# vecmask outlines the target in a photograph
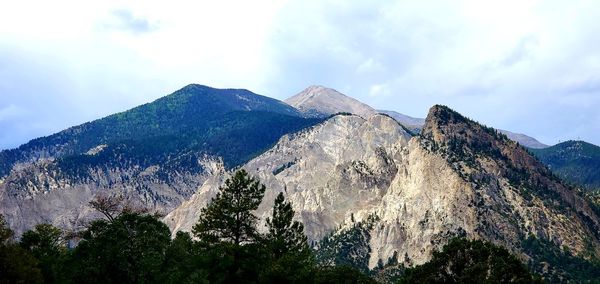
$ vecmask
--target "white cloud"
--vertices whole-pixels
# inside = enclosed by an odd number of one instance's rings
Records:
[[[0,122],[9,120],[17,118],[26,114],[27,114],[27,111],[13,104],[11,104],[5,107],[0,107]]]
[[[415,116],[424,116],[431,105],[443,102],[486,124],[534,135],[549,143],[575,135],[599,144],[600,139],[595,122],[600,118],[600,92],[597,76],[600,70],[600,51],[596,48],[600,38],[600,4],[593,1],[568,2],[516,0],[506,1],[311,1],[139,1],[40,1],[25,0],[2,3],[0,7],[0,100],[6,105],[14,104],[36,114],[2,127],[16,128],[25,125],[44,125],[37,132],[24,134],[21,141],[149,101],[193,82],[220,87],[241,87],[282,99],[314,83],[330,86],[379,108],[389,108]]]

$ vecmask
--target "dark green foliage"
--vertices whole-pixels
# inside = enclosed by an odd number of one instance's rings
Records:
[[[29,160],[44,156],[60,158],[56,165],[67,178],[90,179],[88,168],[93,167],[102,169],[118,167],[125,168],[137,165],[143,168],[157,164],[166,167],[165,172],[172,168],[182,171],[198,172],[203,170],[197,166],[197,158],[205,154],[220,156],[228,168],[234,167],[250,159],[272,145],[284,134],[294,132],[322,121],[322,119],[309,119],[301,117],[295,109],[279,101],[252,93],[246,90],[228,89],[216,89],[199,85],[190,85],[170,95],[133,109],[74,127],[50,136],[33,140],[17,149],[0,152],[0,177],[7,175],[16,162]],[[94,155],[85,155],[88,150],[102,144],[108,145],[105,149]]]
[[[192,239],[189,233],[185,232],[178,232],[166,250],[160,277],[162,283],[200,283],[208,280],[209,272],[202,264],[206,262],[206,255],[203,251]]]
[[[314,264],[313,254],[308,245],[308,240],[304,233],[304,228],[303,224],[297,221],[293,221],[294,213],[291,203],[285,201],[283,193],[279,193],[275,200],[271,218],[266,218],[268,233],[265,237],[267,245],[267,260],[268,262],[260,276],[261,282],[278,283],[307,283],[312,277],[312,268]]]
[[[72,258],[69,263],[71,276],[74,283],[158,283],[162,274],[160,274],[171,241],[169,228],[154,216],[129,213],[123,213],[111,222],[103,220],[94,221],[83,234],[83,238],[72,254]]]
[[[275,201],[271,218],[266,218],[267,226],[269,231],[266,238],[269,243],[273,258],[279,258],[289,253],[306,254],[309,250],[307,237],[304,234],[304,228],[303,224],[297,221],[293,221],[294,214],[295,214],[291,203],[285,201],[284,195],[280,192],[276,198]]]
[[[262,254],[259,247],[252,245],[262,238],[256,229],[257,217],[251,212],[257,209],[261,202],[265,191],[265,186],[242,170],[237,171],[230,179],[225,180],[225,186],[221,187],[219,192],[206,207],[202,209],[198,222],[193,228],[194,235],[207,245],[214,252],[218,253],[214,256],[218,259],[222,258],[225,260],[217,261],[218,267],[228,272],[223,277],[224,282],[238,282],[242,279],[256,279],[256,276],[247,274],[257,273],[258,269],[249,269],[247,265],[254,265],[256,262],[247,262],[247,255],[258,256]],[[258,249],[252,253],[248,251],[253,249]]]
[[[587,189],[600,189],[600,147],[583,141],[568,141],[543,149],[529,149],[538,159],[549,167],[552,171],[565,180],[583,187]]]
[[[555,283],[568,281],[583,282],[589,281],[594,282],[600,282],[600,260],[596,258],[592,258],[587,260],[580,257],[574,256],[569,252],[561,249],[553,243],[530,236],[522,242],[522,246],[523,252],[532,258],[529,264],[530,268],[541,275],[549,282]]]
[[[9,228],[2,215],[0,215],[0,283],[43,283],[44,278],[38,265],[38,261],[31,255],[17,244],[14,243],[13,235],[13,231]]]
[[[236,172],[233,177],[225,181],[225,186],[220,188],[220,191],[207,207],[203,208],[198,222],[193,228],[194,235],[204,241],[211,242],[227,241],[237,246],[244,242],[251,242],[256,240],[258,236],[256,229],[256,223],[258,218],[251,212],[257,209],[261,202],[265,191],[265,186],[258,181],[248,175],[249,174],[243,169]]]
[[[64,276],[62,270],[67,253],[63,236],[63,232],[59,229],[49,224],[39,224],[32,230],[26,232],[21,236],[20,246],[27,251],[38,260],[44,279],[46,283],[57,283],[64,282]]]
[[[401,278],[400,283],[527,283],[542,282],[538,278],[534,277],[520,261],[505,249],[484,241],[455,238],[445,245],[441,251],[434,252],[431,260],[424,264],[406,270],[405,275]]]
[[[289,168],[295,164],[296,164],[297,160],[296,159],[294,160],[289,162],[282,165],[274,170],[272,171],[273,175],[276,175],[280,173],[288,168]]]
[[[316,272],[312,283],[325,284],[357,284],[376,283],[376,282],[358,270],[350,266],[342,265],[340,266],[328,266],[320,267]]]
[[[352,227],[338,233],[326,237],[319,243],[319,247],[317,251],[317,260],[321,265],[338,266],[348,266],[353,267],[364,273],[368,273],[369,269],[368,264],[371,251],[369,243],[371,238],[370,231],[377,221],[377,216],[370,216],[367,221],[355,223]]]
[[[2,245],[6,245],[12,242],[14,237],[14,233],[9,227],[3,215],[0,215],[0,244]]]

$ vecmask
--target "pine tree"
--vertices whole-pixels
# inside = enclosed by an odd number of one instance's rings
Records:
[[[283,193],[279,193],[275,200],[271,219],[267,218],[268,233],[266,236],[266,243],[268,252],[267,256],[267,264],[261,274],[261,282],[268,283],[303,283],[312,282],[312,277],[314,277],[314,256],[308,245],[308,240],[304,233],[304,229],[303,224],[297,221],[293,221],[294,213],[291,203],[285,201]]]
[[[245,242],[251,242],[257,239],[259,235],[256,229],[256,225],[258,218],[251,212],[257,209],[261,202],[265,191],[265,186],[251,176],[243,169],[236,172],[232,178],[225,181],[225,186],[220,188],[220,191],[207,207],[202,209],[198,223],[193,228],[193,232],[195,236],[206,242],[213,243],[224,241],[234,244],[236,247]]]
[[[309,250],[307,238],[304,233],[304,229],[303,224],[297,221],[292,221],[295,213],[290,202],[286,202],[283,193],[279,193],[275,200],[272,214],[272,218],[268,218],[266,220],[269,231],[267,238],[271,244],[272,250],[274,257],[278,258],[288,253],[301,253]]]

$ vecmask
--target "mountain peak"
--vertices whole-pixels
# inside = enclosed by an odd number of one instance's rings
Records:
[[[191,84],[189,84],[178,90],[179,91],[192,91],[199,90],[214,89],[208,86],[194,83]]]
[[[285,100],[286,103],[296,108],[302,112],[307,116],[316,117],[322,117],[341,112],[346,112],[355,114],[367,118],[377,113],[373,108],[353,98],[347,96],[334,89],[318,85],[313,85],[308,87],[299,93]]]
[[[436,130],[447,125],[452,125],[457,124],[468,123],[473,122],[459,113],[444,105],[433,105],[430,109],[426,118],[423,130],[423,135],[429,135]]]

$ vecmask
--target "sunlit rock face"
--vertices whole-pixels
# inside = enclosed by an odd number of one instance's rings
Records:
[[[393,119],[384,115],[373,115],[366,119],[356,115],[337,115],[317,125],[295,134],[283,136],[274,147],[242,166],[268,187],[265,197],[257,213],[263,221],[269,214],[275,196],[282,191],[293,204],[297,219],[304,223],[306,233],[312,241],[317,241],[330,234],[340,233],[354,224],[374,216],[376,220],[367,233],[369,266],[374,267],[379,259],[385,260],[396,252],[407,264],[418,264],[429,260],[432,251],[454,236],[484,239],[503,245],[518,254],[522,240],[531,235],[550,241],[577,254],[591,248],[597,252],[599,246],[598,237],[599,219],[582,198],[555,178],[521,147],[496,131],[477,124],[442,106],[435,106],[430,111],[421,136],[413,137]],[[175,231],[189,231],[197,220],[201,209],[207,204],[230,173],[223,170],[221,174],[208,178],[191,198],[163,219]]]

